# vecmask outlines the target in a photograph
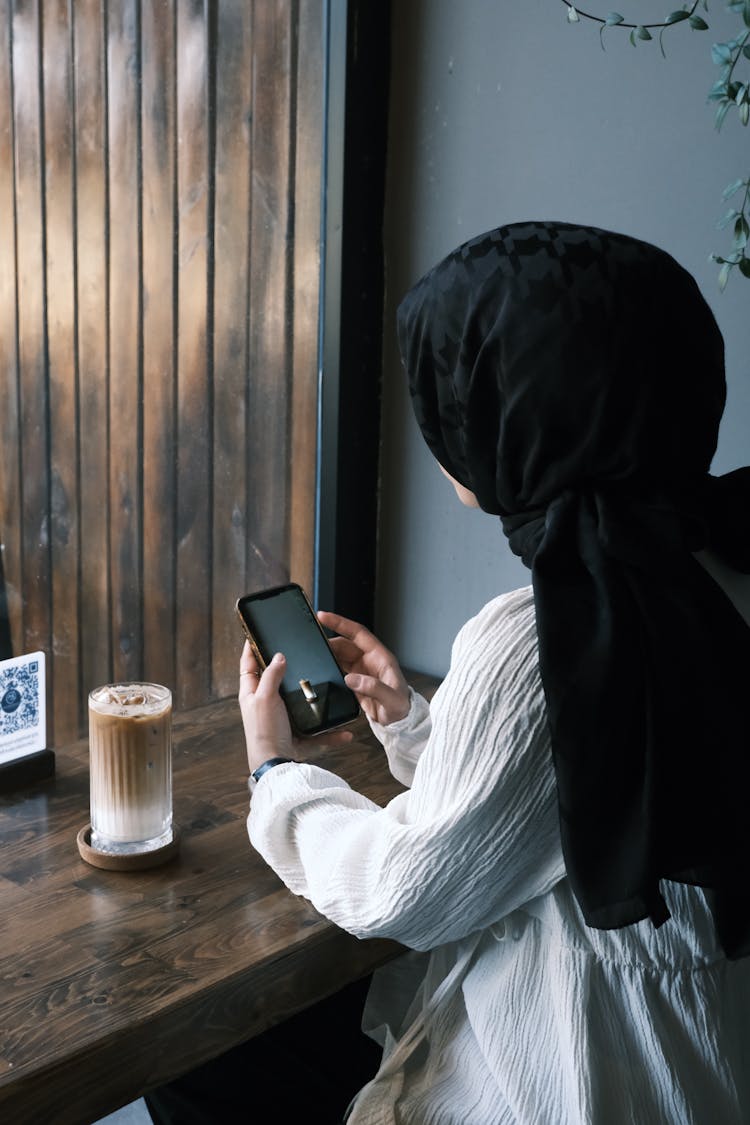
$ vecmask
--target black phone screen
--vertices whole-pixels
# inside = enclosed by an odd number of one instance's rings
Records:
[[[280,691],[288,710],[292,725],[299,734],[309,736],[349,722],[359,715],[359,706],[355,696],[345,685],[343,676],[314,613],[301,587],[292,584],[241,597],[237,603],[237,610],[265,664],[269,663],[275,653],[282,652],[288,662]]]

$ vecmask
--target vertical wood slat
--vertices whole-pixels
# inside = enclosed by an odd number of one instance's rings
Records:
[[[175,650],[175,600],[173,596],[176,560],[174,533],[176,510],[175,485],[175,435],[176,365],[174,346],[175,155],[175,19],[172,0],[143,0],[141,33],[142,55],[143,297],[143,655],[144,676],[175,689],[177,681]]]
[[[142,438],[141,391],[140,244],[139,181],[139,0],[121,0],[108,6],[107,44],[108,56],[108,83],[109,313],[109,469],[110,555],[114,678],[125,680],[137,679],[141,673],[142,615],[142,564],[141,560],[142,510],[141,464],[138,454]]]
[[[105,37],[101,0],[77,0],[72,7],[74,20],[75,152],[76,186],[77,275],[76,299],[79,382],[79,447],[80,535],[81,679],[82,705],[89,690],[112,677],[108,511],[108,421],[109,417],[107,233],[106,128],[107,107]]]
[[[0,266],[4,336],[0,358],[4,402],[0,531],[13,619],[15,652],[40,647],[49,654],[57,742],[67,740],[84,717],[86,691],[108,678],[148,676],[172,685],[178,705],[191,706],[234,691],[240,636],[232,608],[233,597],[252,587],[294,578],[311,587],[317,366],[318,224],[320,131],[321,1],[156,0],[0,0],[0,160],[0,245],[7,251]]]
[[[242,6],[221,4],[217,26],[216,71],[222,78],[217,87],[215,177],[215,252],[213,357],[214,387],[213,565],[212,584],[213,649],[212,686],[214,695],[227,695],[237,688],[237,657],[242,637],[232,601],[246,591],[245,546],[247,531],[247,484],[243,469],[247,422],[246,415],[248,274],[247,267],[253,70],[252,61],[253,25]]]
[[[19,415],[16,315],[16,274],[13,94],[11,44],[11,10],[7,7],[0,9],[0,392],[3,408],[0,412],[0,510],[4,514],[0,526],[0,543],[12,649],[17,652],[22,645],[23,615],[23,600],[19,583],[22,570],[20,445],[18,441],[17,422]]]
[[[290,522],[291,528],[289,553],[291,577],[312,593],[314,565],[315,516],[316,434],[309,422],[317,410],[319,277],[320,263],[320,228],[322,179],[310,172],[323,164],[323,77],[318,58],[309,45],[322,42],[322,9],[318,0],[299,0],[295,120],[293,124],[295,159],[293,199],[294,216],[293,269],[291,430]]]
[[[46,352],[43,172],[42,159],[42,106],[40,96],[40,15],[36,2],[13,0],[12,48],[14,83],[14,99],[18,324],[18,354],[20,377],[19,439],[21,452],[21,483],[22,507],[20,533],[23,553],[22,572],[18,577],[24,602],[24,649],[50,651],[52,634],[50,614],[49,487],[48,436],[49,409]]]
[[[67,0],[55,0],[45,6],[43,67],[45,163],[47,316],[50,419],[49,451],[51,484],[50,509],[51,584],[51,620],[54,626],[55,658],[51,681],[55,736],[59,743],[77,738],[82,715],[72,702],[80,700],[78,570],[79,558],[78,493],[77,358],[75,336],[73,160],[71,38]]]
[[[253,87],[254,123],[252,148],[251,217],[249,274],[250,296],[250,341],[248,395],[249,400],[246,477],[249,483],[248,523],[246,551],[248,584],[255,589],[288,581],[289,514],[287,509],[289,468],[288,355],[289,314],[288,293],[288,259],[290,163],[289,138],[291,62],[291,19],[294,6],[283,0],[267,0],[252,7],[256,62]]]
[[[207,105],[208,45],[202,0],[184,0],[177,6],[177,108],[178,268],[178,300],[179,314],[177,343],[178,379],[177,432],[177,626],[176,633],[179,664],[178,701],[182,707],[209,694],[211,637],[210,602],[210,544],[206,485],[211,479],[210,446],[210,398],[207,367],[207,254],[208,166]]]

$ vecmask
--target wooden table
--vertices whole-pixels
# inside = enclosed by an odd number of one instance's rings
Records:
[[[0,1120],[5,1125],[84,1125],[132,1100],[146,1090],[218,1054],[362,976],[400,951],[396,944],[383,940],[359,941],[320,916],[307,901],[291,894],[249,845],[245,824],[248,807],[244,745],[236,700],[230,699],[175,717],[174,813],[183,833],[180,856],[164,867],[145,872],[113,873],[90,867],[79,858],[75,834],[88,820],[88,748],[85,740],[57,752],[57,777],[29,791],[0,798]],[[326,765],[381,805],[401,789],[388,773],[384,756],[362,722],[355,745],[312,751],[308,759]]]

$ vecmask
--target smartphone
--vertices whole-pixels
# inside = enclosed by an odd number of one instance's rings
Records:
[[[293,731],[301,737],[309,737],[341,727],[357,718],[361,712],[356,696],[345,684],[344,677],[322,628],[305,593],[298,584],[290,584],[245,595],[237,600],[236,609],[259,664],[264,669],[278,651],[284,654],[288,665],[279,691],[287,709]]]

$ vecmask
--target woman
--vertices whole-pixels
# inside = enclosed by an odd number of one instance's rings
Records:
[[[299,758],[278,694],[284,659],[278,656],[261,677],[248,648],[241,657],[240,699],[251,771],[261,768],[248,821],[250,840],[292,890],[353,934],[395,938],[414,951],[375,974],[364,1022],[385,1049],[380,1070],[353,1101],[349,1122],[472,1125],[680,1125],[750,1121],[750,1046],[744,1031],[750,1006],[750,845],[746,805],[750,779],[745,691],[750,656],[750,469],[717,479],[707,475],[725,396],[721,335],[693,280],[668,255],[642,242],[593,228],[538,222],[500,228],[459,247],[415,286],[399,308],[399,340],[418,421],[427,443],[462,499],[500,517],[511,547],[531,569],[532,586],[495,599],[461,630],[453,649],[451,667],[430,708],[409,690],[393,657],[366,629],[328,613],[320,619],[341,635],[334,645],[396,775],[409,789],[381,810],[326,770],[295,761],[265,766],[274,758]]]
[[[668,255],[641,242],[596,229],[527,222],[491,232],[460,247],[420,281],[399,309],[399,338],[418,422],[432,452],[468,501],[501,518],[512,547],[531,568],[532,588],[498,598],[465,627],[455,643],[450,672],[430,709],[408,693],[393,657],[363,630],[325,613],[321,620],[344,635],[337,649],[398,777],[412,787],[381,811],[322,769],[293,763],[268,769],[258,784],[248,822],[251,840],[290,887],[343,927],[362,936],[384,935],[430,953],[380,971],[366,1016],[380,1023],[386,1056],[378,1076],[355,1101],[350,1121],[505,1123],[734,1123],[750,1121],[750,1048],[744,1029],[750,1004],[750,940],[747,719],[743,694],[750,665],[750,591],[738,571],[750,572],[750,470],[717,480],[708,476],[725,394],[721,335],[694,282]],[[257,680],[242,676],[241,701],[251,767],[293,752],[277,691],[282,661]],[[241,670],[258,671],[246,650]]]

